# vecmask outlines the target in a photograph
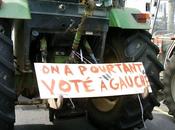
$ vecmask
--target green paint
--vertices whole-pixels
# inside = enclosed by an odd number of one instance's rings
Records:
[[[54,63],[65,63],[68,59],[70,57],[66,56],[54,56]]]
[[[93,52],[87,40],[86,39],[85,46],[85,47],[87,51],[89,54],[93,53]]]
[[[109,21],[109,26],[112,27],[118,27],[124,29],[150,29],[150,27],[148,23],[138,23],[135,19],[132,14],[136,14],[139,13],[139,10],[136,9],[126,8],[117,9],[119,8],[114,8],[110,10],[108,16],[109,14],[110,23]]]
[[[0,18],[5,18],[20,19],[29,19],[31,18],[29,9],[28,4],[28,0],[3,0],[2,7],[1,5],[0,12]]]
[[[45,51],[47,50],[47,42],[44,36],[40,41],[40,46],[41,44],[40,50]]]
[[[82,34],[81,30],[79,30],[75,33],[77,34],[75,35],[72,48],[75,50],[77,50],[78,47],[81,39]]]

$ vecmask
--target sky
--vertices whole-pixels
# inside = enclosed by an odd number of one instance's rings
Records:
[[[147,11],[146,10],[146,4],[147,2],[151,2],[151,0],[126,0],[125,6],[127,7],[136,8],[143,12]]]

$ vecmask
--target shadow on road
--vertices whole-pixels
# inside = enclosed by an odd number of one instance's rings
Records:
[[[82,118],[77,118],[79,119],[62,120],[55,123],[57,125],[39,124],[35,124],[17,125],[15,126],[15,130],[75,130],[98,130],[96,129],[88,123],[86,119]],[[175,130],[175,122],[173,118],[173,117],[168,116],[160,113],[154,113],[154,119],[151,121],[146,121],[146,127],[148,128],[143,128],[140,130]],[[139,129],[134,129],[137,130]]]
[[[15,130],[50,130],[59,129],[55,126],[49,125],[37,124],[39,125],[34,125],[30,124],[32,125],[19,125],[15,126]]]
[[[97,130],[90,124],[88,122],[85,117],[63,120],[56,121],[54,124],[50,123],[48,119],[48,111],[44,109],[25,109],[20,107],[16,110],[17,120],[16,124],[15,125],[15,130],[75,130]],[[167,114],[168,113],[161,110],[157,109],[159,110],[154,110],[153,115],[154,115],[154,119],[152,121],[148,120],[145,122],[147,128],[143,128],[140,130],[175,130],[175,119]],[[137,130],[139,129],[134,129]]]
[[[151,120],[147,120],[146,123],[146,127],[148,128],[143,128],[140,130],[175,130],[175,122],[174,118],[168,115],[163,114],[159,112],[154,112],[154,119],[150,121]]]
[[[74,119],[66,120],[56,121],[54,125],[42,124],[31,124],[21,125],[17,125],[15,126],[15,130],[75,130],[73,129],[78,130],[98,130],[96,129],[91,125],[88,123],[86,119],[82,118],[76,118],[78,119]]]

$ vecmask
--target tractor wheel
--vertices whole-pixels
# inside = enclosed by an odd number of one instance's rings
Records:
[[[12,41],[10,37],[11,32],[8,31],[11,31],[11,27],[9,27],[10,23],[12,23],[7,20],[0,20],[0,25],[1,29],[0,34],[0,105],[0,130],[13,130],[14,126],[15,118],[15,112],[14,103],[16,99],[15,87],[14,79],[14,75],[13,56],[13,46]]]
[[[117,37],[117,32],[113,32],[109,34],[110,38],[106,40],[111,44],[107,44],[105,49],[104,60],[106,62],[116,63],[119,62],[143,62],[148,77],[153,91],[153,93],[148,94],[148,96],[144,99],[140,96],[143,107],[143,112],[141,110],[140,101],[139,103],[138,95],[122,96],[103,98],[95,98],[89,99],[88,106],[88,119],[97,127],[103,130],[111,130],[119,129],[124,130],[128,129],[130,130],[135,128],[135,127],[139,128],[143,127],[143,120],[152,119],[152,111],[154,107],[159,105],[159,103],[156,99],[156,94],[158,90],[162,88],[162,84],[159,80],[159,72],[163,70],[163,67],[157,59],[156,56],[159,50],[151,41],[149,35],[145,32],[139,32],[134,35],[129,35],[128,38],[124,37],[127,34],[123,35],[121,34],[121,30],[119,34],[118,32],[119,37]],[[144,117],[142,119],[142,112]]]
[[[175,118],[175,55],[174,53],[171,57],[169,62],[167,62],[167,65],[164,72],[163,77],[163,82],[165,86],[164,92],[165,94],[165,103],[169,109],[169,114],[174,116]]]

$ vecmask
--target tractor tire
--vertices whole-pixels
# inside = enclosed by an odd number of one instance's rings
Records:
[[[10,33],[8,32],[7,34],[7,30],[11,30],[9,29],[3,28],[6,30],[0,33],[0,105],[0,130],[12,130],[14,129],[15,115],[15,107],[14,103],[16,99],[15,87],[14,78],[14,74],[13,55],[13,46],[12,41],[10,37]],[[7,24],[8,26],[8,22],[6,21],[5,21],[1,23],[1,26],[4,22],[6,26]]]
[[[122,35],[118,37],[116,32],[112,32],[109,36],[111,41],[109,45],[107,44],[105,49],[107,53],[108,48],[111,48],[106,55],[108,57],[104,58],[105,62],[141,62],[143,63],[151,86],[154,93],[147,94],[149,95],[144,99],[140,96],[143,107],[143,111],[142,113],[138,95],[119,96],[115,97],[101,98],[97,98],[89,99],[88,106],[88,118],[92,124],[93,124],[101,130],[130,130],[136,128],[142,128],[144,125],[143,120],[149,119],[151,120],[153,118],[152,113],[154,106],[158,106],[160,105],[156,98],[156,94],[159,89],[162,89],[163,86],[159,80],[159,72],[163,70],[163,66],[157,59],[156,55],[158,54],[159,50],[155,45],[151,42],[150,37],[146,32],[139,32],[134,35],[129,35],[127,38]],[[112,52],[114,56],[110,59]],[[120,31],[118,35],[120,35],[122,31]]]
[[[163,74],[163,82],[165,87],[164,91],[165,99],[164,103],[166,104],[169,109],[169,114],[174,116],[175,119],[175,54],[173,54],[170,59],[168,63],[167,61],[167,65]]]

